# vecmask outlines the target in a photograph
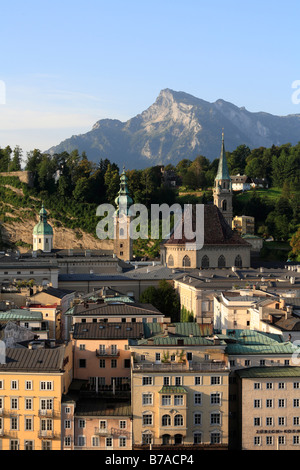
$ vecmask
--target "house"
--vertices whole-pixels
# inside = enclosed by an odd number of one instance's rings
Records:
[[[246,175],[242,175],[238,174],[236,175],[230,176],[232,185],[232,190],[235,191],[249,191],[251,188],[251,182],[252,180]]]

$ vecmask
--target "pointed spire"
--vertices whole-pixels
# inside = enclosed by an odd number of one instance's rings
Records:
[[[230,180],[230,177],[228,168],[227,164],[225,147],[224,138],[224,128],[222,131],[222,140],[221,153],[219,161],[218,171],[216,176],[216,180]]]
[[[129,192],[127,184],[127,177],[125,171],[125,164],[123,167],[123,171],[120,178],[120,190],[119,190],[117,198],[116,197],[115,202],[117,206],[117,213],[119,213],[121,208],[121,212],[124,213],[128,214],[129,207],[133,204],[133,201],[129,194]]]

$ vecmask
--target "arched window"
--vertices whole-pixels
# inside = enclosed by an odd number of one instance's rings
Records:
[[[218,268],[222,268],[226,267],[226,261],[224,256],[222,254],[218,259]]]
[[[190,267],[191,265],[191,261],[188,255],[186,255],[185,257],[184,255],[183,262],[183,267]]]
[[[168,260],[168,266],[172,267],[173,265],[174,267],[174,259],[172,255],[173,254],[169,255]]]
[[[166,434],[162,436],[162,445],[169,445],[170,443],[170,437],[172,437],[168,434]]]
[[[119,235],[121,237],[125,236],[124,235],[124,229],[122,228],[120,228]]]
[[[201,267],[204,268],[209,268],[209,259],[207,255],[203,256],[201,263]]]
[[[240,255],[237,255],[235,259],[235,267],[242,267],[242,259]]]
[[[179,414],[175,416],[174,421],[174,426],[183,426],[183,416]]]
[[[222,209],[223,211],[227,211],[227,202],[228,201],[224,200],[222,202]]]
[[[171,424],[171,419],[170,415],[163,415],[162,418],[162,426],[170,426]]]
[[[174,437],[174,444],[177,445],[182,444],[183,442],[183,438],[181,434],[176,434]]]

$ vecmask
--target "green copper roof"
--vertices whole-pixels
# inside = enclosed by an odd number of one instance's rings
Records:
[[[43,314],[40,312],[31,312],[30,310],[22,309],[12,309],[4,312],[0,312],[0,320],[3,321],[11,321],[15,320],[22,321],[41,321],[43,318]]]
[[[300,377],[300,367],[294,366],[287,366],[283,367],[277,366],[273,367],[272,366],[268,367],[256,367],[245,369],[240,369],[235,372],[242,378],[274,378],[279,377],[277,378],[284,377]]]
[[[224,139],[224,133],[222,133],[222,142],[221,153],[219,161],[218,171],[216,176],[216,180],[231,180],[227,164],[225,148]]]
[[[163,386],[161,390],[157,393],[163,393],[163,394],[167,393],[167,394],[171,393],[186,394],[187,392],[187,391],[184,387],[180,386]]]
[[[34,228],[33,233],[33,235],[53,235],[53,231],[52,227],[48,224],[47,219],[47,212],[44,207],[44,205],[43,204],[39,214],[39,221]]]
[[[117,209],[116,213],[119,214],[120,212],[127,215],[129,211],[129,207],[133,204],[133,201],[129,194],[129,192],[127,184],[127,177],[125,172],[125,168],[124,168],[120,178],[120,189],[117,197],[115,200],[116,206],[117,204]]]

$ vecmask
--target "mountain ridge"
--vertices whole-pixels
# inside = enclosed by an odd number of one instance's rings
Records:
[[[295,145],[300,141],[300,114],[277,116],[263,111],[257,112],[250,112],[244,107],[239,107],[220,98],[212,103],[184,92],[176,91],[166,88],[161,91],[153,104],[136,116],[124,122],[117,119],[102,119],[96,122],[90,131],[84,134],[73,136],[57,145],[50,148],[48,152],[59,153],[65,151],[70,152],[76,149],[80,152],[85,152],[90,160],[97,162],[106,158],[120,166],[125,164],[128,169],[139,169],[160,164],[165,165],[169,163],[175,164],[184,158],[194,159],[198,155],[203,155],[212,160],[219,157],[221,134],[223,128],[225,130],[226,150],[232,151],[240,145],[244,144],[252,148],[278,146],[288,143]]]

